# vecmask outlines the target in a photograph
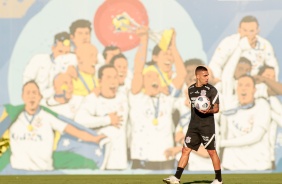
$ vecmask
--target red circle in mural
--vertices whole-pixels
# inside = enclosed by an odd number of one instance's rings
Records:
[[[95,14],[93,22],[94,28],[95,33],[100,42],[105,46],[114,45],[119,47],[122,51],[126,51],[136,47],[139,43],[139,37],[133,33],[116,31],[116,29],[113,23],[113,19],[124,12],[125,12],[139,24],[148,26],[148,18],[146,10],[142,3],[138,0],[106,0],[98,9]]]

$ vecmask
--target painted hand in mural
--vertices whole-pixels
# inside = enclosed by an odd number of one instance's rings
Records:
[[[21,1],[17,0],[5,0],[0,3],[0,18],[20,18],[24,16],[30,7],[34,4],[35,0],[25,0]],[[12,10],[17,10],[15,11],[10,11]]]

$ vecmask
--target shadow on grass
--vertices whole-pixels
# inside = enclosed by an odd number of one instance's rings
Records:
[[[196,180],[198,181],[186,182],[182,184],[201,184],[210,183],[213,181],[207,180]]]

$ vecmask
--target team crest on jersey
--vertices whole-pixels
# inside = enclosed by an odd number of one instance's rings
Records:
[[[188,143],[192,142],[191,141],[191,137],[188,136],[188,138],[187,136],[185,142]]]
[[[201,96],[206,96],[206,90],[201,90]]]

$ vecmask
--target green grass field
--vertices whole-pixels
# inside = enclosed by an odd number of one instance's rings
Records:
[[[5,176],[1,175],[0,178],[0,184],[159,184],[163,183],[161,179],[168,176],[166,175],[63,175],[27,176]],[[224,184],[282,184],[282,173],[278,174],[224,174],[223,177]],[[197,174],[187,174],[182,176],[181,181],[182,184],[204,184],[211,183],[215,175]]]

